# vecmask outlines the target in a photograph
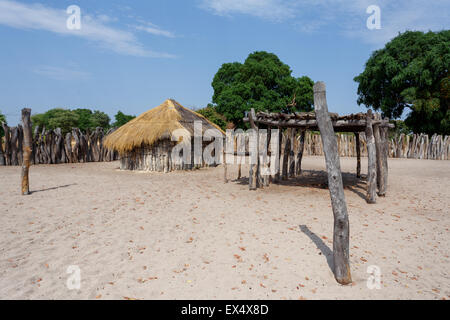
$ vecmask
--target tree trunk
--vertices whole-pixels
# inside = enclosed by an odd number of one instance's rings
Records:
[[[345,285],[352,283],[350,268],[349,257],[349,223],[347,209],[343,187],[342,176],[340,166],[340,162],[337,145],[337,141],[331,120],[329,116],[326,98],[325,84],[322,82],[317,82],[314,86],[314,103],[318,125],[320,130],[328,175],[328,183],[334,217],[333,246],[334,272],[335,277],[338,283]]]
[[[29,171],[32,149],[32,130],[30,117],[31,113],[31,109],[24,108],[26,109],[22,109],[23,136],[23,158],[21,175],[22,179],[22,195],[26,195],[30,194],[29,187]]]

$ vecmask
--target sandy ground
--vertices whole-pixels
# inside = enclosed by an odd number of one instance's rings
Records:
[[[450,235],[450,161],[390,159],[389,189],[387,197],[378,199],[377,205],[367,205],[364,199],[365,183],[354,178],[355,159],[341,159],[351,228],[350,250],[353,285],[344,287],[337,284],[331,271],[332,228],[333,220],[328,190],[324,188],[324,158],[310,157],[304,160],[305,171],[302,178],[261,190],[249,192],[245,170],[243,179],[224,184],[222,180],[223,169],[219,167],[171,174],[123,172],[118,170],[118,163],[97,163],[42,166],[31,167],[31,196],[19,195],[20,168],[16,167],[0,167],[0,299],[343,299],[450,299],[449,257]],[[81,272],[81,289],[67,289],[67,267],[77,265]],[[381,269],[381,289],[367,288],[368,268],[371,264]],[[237,168],[232,168],[229,176],[236,178]],[[363,174],[368,163],[363,158]]]

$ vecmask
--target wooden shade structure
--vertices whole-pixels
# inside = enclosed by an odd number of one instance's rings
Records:
[[[346,286],[352,282],[349,259],[349,222],[345,198],[336,136],[334,132],[352,132],[356,135],[357,155],[357,177],[359,178],[361,169],[359,132],[365,132],[368,152],[368,164],[367,203],[376,203],[376,192],[378,186],[378,196],[386,195],[388,170],[387,162],[388,152],[388,129],[395,127],[386,119],[382,119],[381,114],[373,114],[371,110],[366,113],[360,113],[341,116],[335,113],[329,113],[326,98],[326,91],[324,82],[317,82],[314,86],[314,102],[315,112],[276,113],[262,112],[255,113],[253,108],[243,120],[250,123],[251,128],[256,132],[256,147],[257,161],[251,161],[249,176],[249,187],[251,191],[269,185],[270,180],[268,176],[264,176],[260,173],[267,173],[265,160],[260,157],[268,155],[272,156],[271,152],[275,152],[276,165],[280,163],[279,157],[283,156],[283,164],[280,171],[274,175],[272,181],[284,180],[301,173],[301,162],[303,153],[305,132],[309,130],[320,131],[328,176],[328,183],[334,219],[333,242],[334,275],[337,282]],[[273,129],[279,129],[278,146],[284,143],[284,153],[279,146],[276,150],[268,150],[268,144],[260,143],[260,129]],[[300,134],[298,149],[294,149],[294,141],[299,130]],[[283,142],[281,130],[285,129],[288,131]]]

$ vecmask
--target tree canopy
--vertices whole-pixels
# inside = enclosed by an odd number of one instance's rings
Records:
[[[227,124],[227,122],[224,116],[218,113],[215,106],[211,104],[208,104],[208,106],[204,108],[195,111],[200,114],[206,118],[210,121],[219,126],[221,129],[226,130]]]
[[[106,113],[99,111],[92,111],[88,109],[78,109],[72,110],[59,108],[49,109],[46,113],[32,115],[31,119],[33,124],[33,129],[37,125],[42,128],[52,129],[61,128],[62,132],[65,133],[69,132],[73,128],[79,128],[83,131],[95,129],[97,127],[101,127],[108,130],[110,119]]]
[[[136,117],[137,116],[131,115],[127,115],[120,111],[119,110],[115,116],[115,122],[113,123],[113,127],[120,127]]]
[[[289,66],[285,64],[274,54],[263,51],[259,51],[250,54],[243,64],[236,62],[223,64],[214,77],[212,84],[214,90],[214,94],[212,100],[215,106],[217,112],[225,116],[227,120],[232,122],[239,126],[242,126],[242,119],[244,116],[244,112],[253,108],[257,111],[262,111],[277,112],[308,111],[312,110],[313,100],[313,82],[310,78],[305,76],[298,78],[292,77],[292,71]],[[293,100],[295,96],[296,105],[291,107],[287,107]]]
[[[363,104],[376,110],[381,110],[384,116],[392,118],[399,118],[403,113],[405,108],[410,111],[405,120],[405,124],[416,133],[429,133],[450,134],[450,112],[449,107],[450,85],[449,71],[450,59],[450,29],[439,32],[418,32],[408,31],[399,35],[388,43],[383,49],[374,52],[366,63],[364,71],[354,79],[358,84],[358,104]]]

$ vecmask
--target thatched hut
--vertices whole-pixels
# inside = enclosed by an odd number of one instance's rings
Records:
[[[218,129],[214,132],[220,132],[222,138],[226,135],[221,128],[211,122],[198,113],[184,107],[173,99],[168,99],[159,106],[148,111],[142,114],[121,127],[106,137],[104,141],[104,147],[118,151],[120,155],[120,168],[126,170],[137,170],[167,172],[175,170],[185,170],[206,165],[202,162],[200,165],[198,160],[194,163],[194,122],[201,123],[202,136],[207,129]],[[189,146],[191,153],[189,161],[173,161],[172,151],[180,143],[184,143]],[[211,142],[200,142],[203,150],[204,147]],[[182,132],[182,139],[176,139]],[[181,148],[177,148],[177,153]]]

